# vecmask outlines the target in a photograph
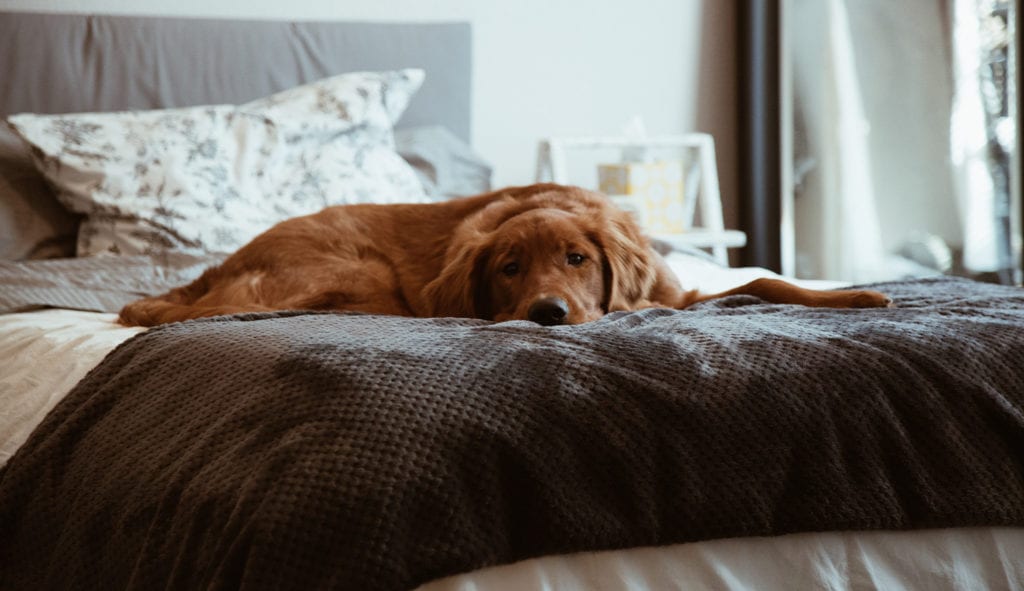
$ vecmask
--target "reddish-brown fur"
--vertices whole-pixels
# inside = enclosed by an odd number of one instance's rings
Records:
[[[612,311],[657,307],[682,308],[710,298],[749,293],[769,302],[840,308],[885,307],[891,301],[881,293],[861,290],[814,291],[773,279],[760,279],[726,292],[708,295],[684,290],[630,216],[610,204],[603,196],[575,187],[541,184],[502,190],[468,198],[429,204],[363,205],[338,206],[277,224],[190,284],[125,306],[120,313],[121,324],[146,326],[229,313],[291,309],[335,310],[422,317],[455,316],[497,320],[529,319],[534,302],[556,300],[563,302],[565,316],[556,322],[572,324],[590,321]]]

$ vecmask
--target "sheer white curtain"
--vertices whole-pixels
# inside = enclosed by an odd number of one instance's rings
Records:
[[[801,20],[792,28],[794,92],[800,105],[796,116],[802,121],[804,145],[816,178],[806,192],[797,195],[795,204],[797,219],[803,221],[797,226],[798,274],[860,283],[876,280],[885,257],[875,202],[869,141],[870,125],[865,113],[846,7],[844,0],[795,0],[794,7]],[[806,25],[810,23],[821,23],[820,27]],[[820,220],[817,224],[806,222],[814,219]]]
[[[993,19],[985,20],[994,0],[787,0],[787,50],[792,74],[795,167],[794,214],[795,269],[797,276],[863,282],[936,274],[949,269],[935,262],[944,255],[948,264],[951,251],[962,250],[962,268],[969,273],[990,272],[1007,268],[1007,233],[999,220],[1001,210],[1005,216],[1007,179],[998,177],[1001,168],[993,159],[992,89],[982,85],[990,65]]]
[[[953,3],[952,26],[953,39],[952,66],[954,85],[951,125],[951,157],[957,202],[963,228],[963,266],[971,272],[990,272],[999,269],[998,235],[994,225],[996,218],[996,196],[988,153],[989,148],[986,115],[980,82],[982,78],[983,55],[979,14],[979,0],[949,0]]]

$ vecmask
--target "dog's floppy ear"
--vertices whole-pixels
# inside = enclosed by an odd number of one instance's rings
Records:
[[[440,317],[489,318],[490,312],[487,307],[480,278],[488,260],[490,250],[487,241],[480,236],[450,249],[441,273],[424,287],[422,294],[431,317]]]
[[[591,227],[591,239],[602,249],[604,257],[605,307],[607,312],[622,310],[635,310],[648,300],[656,279],[656,271],[650,248],[649,242],[629,214],[617,209],[607,208],[598,219],[598,223]]]

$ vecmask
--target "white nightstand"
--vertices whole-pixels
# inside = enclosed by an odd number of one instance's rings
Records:
[[[651,233],[652,237],[673,245],[709,249],[720,264],[728,265],[727,249],[746,245],[746,235],[742,231],[725,229],[723,217],[713,139],[709,134],[695,133],[675,136],[652,137],[640,140],[621,137],[551,137],[539,141],[537,161],[537,181],[570,184],[567,161],[567,150],[574,149],[642,148],[694,150],[696,158],[691,171],[685,176],[684,193],[683,233]],[[628,209],[629,196],[609,195],[612,200]],[[698,202],[700,210],[700,225],[694,224]]]

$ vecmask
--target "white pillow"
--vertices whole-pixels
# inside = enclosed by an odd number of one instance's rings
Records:
[[[231,253],[278,221],[338,204],[420,202],[427,200],[413,169],[394,151],[393,126],[423,81],[423,70],[341,74],[239,106],[223,105],[152,111],[47,115],[21,114],[8,117],[9,125],[31,146],[36,166],[57,190],[59,199],[69,209],[86,215],[79,232],[77,254],[157,254],[168,251]]]

